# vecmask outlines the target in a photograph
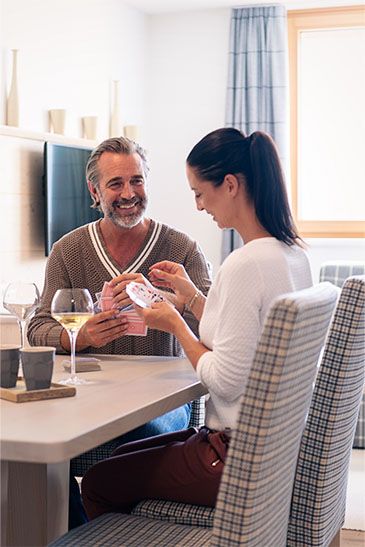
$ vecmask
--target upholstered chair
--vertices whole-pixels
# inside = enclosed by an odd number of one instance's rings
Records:
[[[326,547],[330,545],[339,545],[339,535],[345,518],[346,496],[350,457],[360,403],[364,385],[365,363],[365,275],[347,279],[344,284],[329,332],[317,378],[309,413],[300,448],[295,479],[288,532],[288,547]]]
[[[356,275],[365,275],[365,262],[355,262],[333,261],[331,262],[327,262],[322,265],[320,269],[320,281],[328,281],[341,288],[348,277]],[[359,413],[353,444],[353,448],[358,448],[365,449],[365,393],[363,393],[359,411]]]
[[[337,291],[332,285],[325,283],[315,287],[286,295],[276,300],[268,314],[253,362],[238,419],[237,428],[233,431],[217,501],[212,527],[184,525],[157,519],[127,514],[106,514],[66,534],[53,543],[53,547],[70,545],[139,546],[201,546],[206,545],[231,547],[235,545],[284,547],[286,543],[291,497],[299,448],[310,404],[319,355],[326,335],[337,297]]]

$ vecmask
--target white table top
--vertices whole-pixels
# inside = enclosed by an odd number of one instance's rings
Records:
[[[99,356],[102,371],[82,373],[81,377],[90,380],[90,384],[76,387],[76,396],[58,399],[17,403],[1,400],[0,404],[1,422],[1,459],[13,461],[43,463],[55,463],[68,460],[79,454],[145,423],[151,419],[177,407],[206,393],[205,389],[197,379],[196,374],[188,360],[165,357]],[[56,364],[52,381],[56,382],[66,374],[60,364],[66,356],[56,356]]]

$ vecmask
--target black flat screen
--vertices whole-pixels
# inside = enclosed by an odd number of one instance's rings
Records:
[[[45,195],[45,252],[47,257],[54,242],[70,231],[80,226],[100,218],[101,214],[98,210],[90,208],[92,201],[88,189],[85,176],[85,168],[92,149],[69,146],[46,142],[44,148],[44,173]]]

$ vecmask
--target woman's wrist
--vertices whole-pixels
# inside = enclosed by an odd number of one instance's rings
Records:
[[[179,338],[179,333],[186,324],[184,319],[183,319],[182,315],[178,314],[176,314],[173,324],[171,332],[171,334],[177,338]]]
[[[192,312],[195,307],[197,303],[200,299],[205,298],[202,292],[198,289],[196,289],[196,290],[186,303],[186,305]]]

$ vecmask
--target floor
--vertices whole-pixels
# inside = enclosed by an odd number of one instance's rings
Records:
[[[365,547],[365,450],[356,449],[352,451],[348,484],[346,513],[344,526],[341,532],[341,547]]]
[[[353,449],[350,466],[347,495],[347,503],[344,529],[360,530],[365,531],[365,449]]]
[[[341,532],[340,547],[365,547],[365,532],[359,531],[349,530],[343,529]]]

